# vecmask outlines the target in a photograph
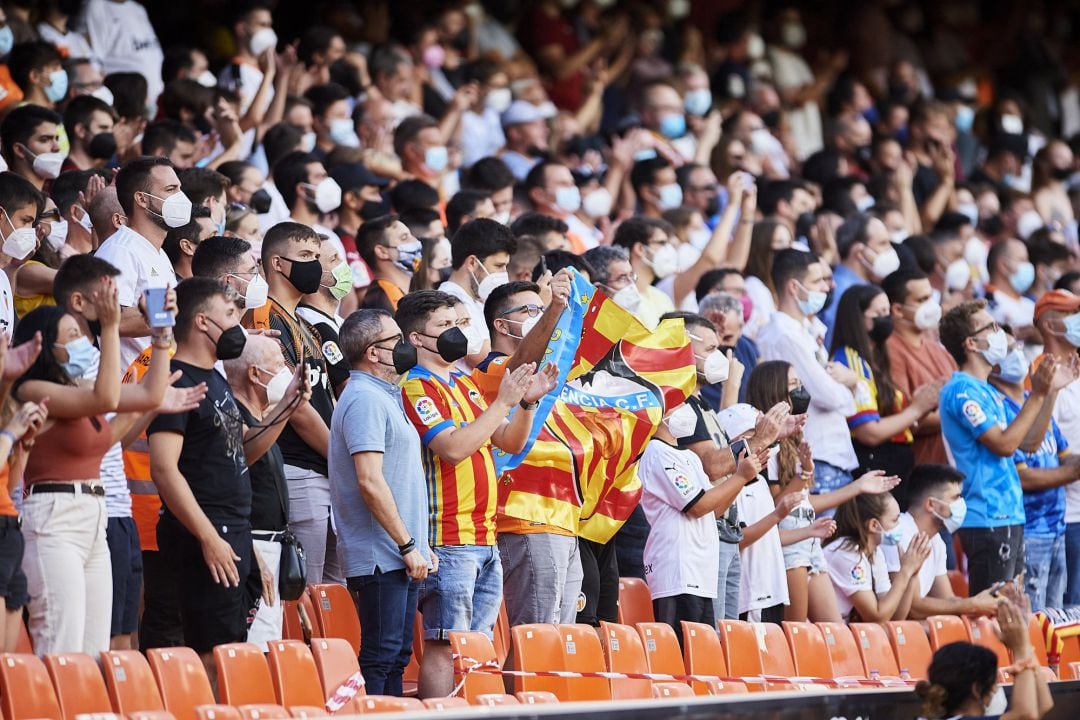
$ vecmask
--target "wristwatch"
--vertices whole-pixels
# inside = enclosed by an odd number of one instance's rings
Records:
[[[528,411],[532,411],[536,409],[539,404],[539,400],[532,403],[528,403],[523,399],[519,402],[519,406],[524,410]]]

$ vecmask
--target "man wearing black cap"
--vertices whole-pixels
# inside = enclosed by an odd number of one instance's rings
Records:
[[[341,187],[342,195],[341,205],[338,210],[338,224],[335,230],[345,249],[345,259],[353,268],[361,259],[356,244],[355,238],[360,227],[363,222],[385,214],[381,192],[389,181],[372,173],[366,166],[360,163],[342,163],[334,167],[329,174]]]

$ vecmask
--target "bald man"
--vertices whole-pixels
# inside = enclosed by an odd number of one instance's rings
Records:
[[[88,210],[96,238],[95,247],[99,246],[118,229],[127,224],[127,218],[119,202],[115,185],[109,185],[95,194],[90,200]]]

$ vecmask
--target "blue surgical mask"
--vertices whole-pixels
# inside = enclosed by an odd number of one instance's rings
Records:
[[[69,359],[61,365],[68,376],[74,379],[83,376],[93,362],[96,349],[88,337],[81,336],[75,340],[65,344],[57,343],[57,346],[63,347],[67,351]]]
[[[1064,334],[1067,341],[1075,347],[1080,347],[1080,314],[1074,314],[1064,318],[1065,332]]]
[[[686,131],[686,121],[684,115],[672,113],[661,118],[659,130],[661,135],[669,139],[675,139],[683,136]]]
[[[808,295],[806,299],[802,299],[796,298],[798,306],[801,312],[806,315],[815,315],[822,310],[825,305],[828,295],[827,293],[819,291],[811,291],[807,290]]]
[[[351,118],[339,118],[331,120],[329,130],[329,138],[337,145],[345,147],[355,148],[360,146],[360,141]]]
[[[68,88],[68,77],[66,72],[62,69],[58,69],[49,74],[50,83],[44,91],[48,99],[54,103],[60,102],[66,96]]]
[[[999,370],[999,376],[1007,382],[1014,383],[1021,383],[1028,374],[1029,363],[1022,348],[1016,347],[1008,353],[1004,360],[1000,363]]]
[[[707,114],[712,106],[712,96],[711,91],[706,87],[701,89],[691,90],[687,91],[684,100],[684,106],[687,112],[696,116],[703,116]]]
[[[12,28],[10,25],[6,25],[2,28],[0,28],[0,56],[5,56],[9,54],[14,44],[14,36]]]
[[[965,133],[969,133],[972,129],[975,116],[975,110],[967,105],[959,105],[956,110],[955,125],[958,132]]]
[[[424,162],[427,167],[434,172],[441,172],[448,166],[448,151],[446,146],[437,146],[426,149]]]
[[[882,544],[886,546],[899,546],[903,538],[903,532],[901,527],[898,525],[890,530],[882,530]]]
[[[1009,278],[1010,284],[1017,293],[1025,293],[1033,284],[1035,277],[1035,269],[1032,263],[1028,262],[1023,262],[1018,265],[1017,269]]]

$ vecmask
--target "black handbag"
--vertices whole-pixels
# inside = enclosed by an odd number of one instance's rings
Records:
[[[278,591],[281,599],[287,601],[294,601],[299,599],[307,586],[306,559],[303,547],[299,541],[291,531],[286,528],[279,541],[282,545],[278,577]]]

